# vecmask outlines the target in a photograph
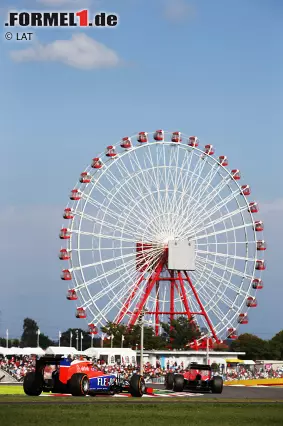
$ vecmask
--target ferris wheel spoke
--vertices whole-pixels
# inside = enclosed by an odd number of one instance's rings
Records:
[[[208,234],[198,235],[198,232],[203,232],[203,229],[197,230],[194,236],[192,235],[190,235],[191,239],[194,240],[206,238],[212,236],[216,236],[224,233],[233,232],[237,230],[244,229],[252,226],[254,224],[252,223],[245,223],[245,224],[237,226],[231,228],[227,228],[222,230],[209,233]]]
[[[199,185],[198,189],[197,189],[195,195],[194,193],[195,204],[193,209],[191,215],[194,216],[196,209],[200,204],[204,194],[208,191],[208,189],[212,187],[212,183],[218,173],[220,176],[219,165],[219,164],[215,162],[205,177]]]
[[[186,209],[186,205],[188,209],[191,207],[193,195],[193,189],[192,189],[194,185],[193,181],[197,171],[198,171],[198,167],[203,167],[204,163],[200,161],[201,159],[200,155],[198,156],[196,168],[195,166],[192,171],[191,169],[191,165],[193,157],[198,155],[195,150],[193,150],[189,153],[191,153],[189,165],[184,179],[181,180],[180,184],[182,195],[177,206],[177,214],[182,215],[182,212]],[[182,176],[181,172],[179,176]]]
[[[221,264],[215,261],[210,261],[212,260],[206,259],[205,262],[201,259],[198,257],[197,261],[201,264],[204,265],[205,263],[208,264],[212,265],[217,268],[221,270],[223,270],[227,272],[231,272],[233,275],[238,276],[242,278],[248,278],[249,276],[245,274],[244,274],[240,271],[237,270]]]
[[[215,203],[211,209],[207,211],[202,215],[201,216],[201,212],[196,216],[192,219],[192,223],[194,223],[196,228],[199,224],[200,224],[211,218],[215,213],[219,212],[222,208],[226,207],[227,209],[227,204],[230,202],[235,200],[235,194],[233,193],[225,199],[221,198],[219,204]],[[243,212],[247,210],[247,206],[242,206],[238,203],[239,206],[237,210],[239,213]]]
[[[227,188],[229,188],[232,195],[228,195],[223,201],[224,204],[220,207],[222,207],[235,198],[235,196],[240,194],[241,192],[239,187],[234,191],[232,191],[230,185],[229,185],[232,180],[231,176],[229,174],[228,176],[222,179],[214,188],[214,189],[202,199],[202,204],[200,209],[197,213],[197,217],[201,217],[201,216],[205,211],[207,217],[212,214],[211,211],[207,211],[207,207],[218,197],[221,192]],[[212,209],[216,208],[215,204]],[[221,196],[220,199],[222,200]]]
[[[78,270],[86,269],[87,268],[94,267],[99,265],[104,264],[111,262],[117,261],[123,259],[131,258],[132,257],[136,257],[136,254],[134,253],[130,253],[122,256],[118,256],[113,258],[111,258],[97,262],[91,263],[92,264],[87,264],[77,267],[70,269],[70,272]]]
[[[120,297],[120,300],[126,296],[129,292],[129,286],[124,285],[124,286],[120,291],[119,296],[117,296],[117,298]],[[135,279],[132,279],[132,277],[130,277],[130,285],[132,285],[132,289],[134,287],[135,283]],[[108,307],[111,306],[111,299],[107,306],[105,308],[106,310],[103,309],[103,312],[107,312]],[[155,262],[158,258],[158,256],[154,256],[156,257],[152,257],[152,261]],[[149,277],[145,279],[146,283],[149,278]],[[132,300],[133,302],[135,299],[135,295]],[[140,291],[142,291],[141,289]],[[139,289],[138,290],[139,292]]]
[[[131,205],[136,202],[137,198],[141,198],[141,192],[136,192],[135,196],[130,189],[130,185],[127,185],[127,191],[125,188],[121,191],[122,186],[123,182],[120,182],[120,185],[115,187],[116,191],[112,194],[108,192],[104,194],[112,205],[116,207],[118,211],[125,210],[129,211]],[[151,215],[155,213],[145,202],[139,206],[141,215]],[[132,218],[137,220],[141,219],[135,211],[132,211]],[[124,196],[123,196],[121,202],[116,196],[119,192],[120,197],[122,192]],[[104,207],[107,212],[108,207],[104,205]]]
[[[75,214],[83,219],[87,220],[91,222],[95,222],[96,224],[105,226],[107,228],[112,230],[116,230],[120,231],[121,227],[118,225],[108,222],[105,220],[100,219],[84,213],[82,211],[76,210]],[[124,233],[130,236],[135,237],[136,237],[137,230],[135,229],[129,228],[125,229],[124,227]]]
[[[107,207],[102,205],[91,197],[89,195],[86,199],[89,204],[100,209],[101,212],[110,217],[111,217],[117,221],[121,220],[121,208],[116,212],[112,209],[107,209]],[[137,225],[133,218],[129,219],[127,224],[130,230],[132,230],[134,233]],[[128,206],[124,206],[124,210],[132,212],[132,211]],[[141,220],[141,219],[137,217],[137,220]],[[104,217],[103,221],[104,219],[105,221],[105,215]],[[132,226],[132,227],[129,226],[133,225]]]
[[[227,295],[223,294],[223,288],[221,291],[221,287],[222,281],[218,286],[213,282],[212,277],[212,271],[205,266],[203,268],[204,274],[205,277],[206,275],[206,283],[201,286],[199,291],[201,291],[203,287],[204,288],[205,288],[207,292],[208,289],[211,293],[211,297],[217,296],[221,296],[221,301],[230,309],[233,305],[234,303]]]
[[[113,235],[102,234],[98,234],[91,232],[86,232],[74,229],[71,231],[75,234],[88,236],[101,238],[115,240],[121,241],[120,240],[127,242],[131,242],[135,243],[136,241],[137,240],[126,238],[120,237],[116,237]]]
[[[141,197],[142,191],[141,193],[141,188],[144,188],[146,192],[145,193],[149,195],[152,195],[145,183],[143,182],[144,176],[144,171],[141,167],[139,172],[135,173],[135,177],[138,181],[139,182],[135,182],[135,180],[127,170],[126,166],[122,163],[124,167],[123,168],[121,174],[124,178],[124,181],[127,181],[128,185],[124,187],[123,192],[126,198],[130,195],[128,195],[130,192],[132,200],[134,200],[138,197]],[[152,205],[148,203],[144,203],[142,206],[141,213],[145,207],[144,215],[145,214],[154,214],[154,209],[152,209]],[[139,178],[141,174],[142,178]],[[121,188],[121,183],[120,186]]]
[[[231,259],[248,261],[253,262],[256,260],[253,258],[249,258],[241,256],[237,256],[232,254],[225,254],[217,252],[206,251],[202,250],[196,250],[196,254],[206,254],[211,255],[217,257],[227,258]]]
[[[149,148],[144,156],[148,158],[148,164],[143,167],[142,166],[139,161],[136,152],[134,152],[133,158],[130,158],[130,160],[131,164],[135,163],[140,171],[141,171],[142,175],[142,179],[138,176],[139,183],[145,190],[150,196],[150,202],[152,206],[153,210],[155,214],[159,212],[160,211],[160,207],[152,192],[150,189],[152,185],[153,184],[158,191],[159,187],[157,183],[157,174],[155,169],[156,167],[153,162],[152,159],[150,148]],[[149,171],[147,170],[151,170],[152,177],[152,181],[150,181],[150,177],[148,177],[146,171]]]
[[[220,309],[219,305],[215,304],[214,305],[210,303],[211,301],[211,297],[204,288],[202,291],[198,291],[199,296],[202,301],[204,304],[204,308],[207,315],[213,327],[213,329],[215,329],[217,325],[212,320],[210,316],[210,313],[212,313],[217,317],[219,322],[223,320],[224,316],[225,316],[222,310]]]
[[[221,216],[216,219],[212,220],[211,221],[207,223],[201,228],[198,227],[199,224],[197,224],[193,227],[190,228],[191,231],[194,232],[196,228],[198,232],[201,231],[201,232],[213,227],[218,224],[223,223],[223,224],[230,219],[236,216],[240,216],[241,214],[242,213],[247,210],[246,207],[242,207],[231,211],[225,215]],[[184,231],[186,234],[187,228],[189,231],[188,227],[185,227]]]
[[[232,284],[231,280],[226,279],[222,274],[222,276],[218,274],[213,269],[212,271],[206,267],[201,266],[201,270],[204,270],[209,272],[213,278],[217,281],[219,281],[219,285],[221,284],[225,285],[225,288],[230,290],[237,294],[241,295],[244,298],[248,297],[247,296],[246,292],[243,290],[242,289],[242,283],[240,287],[233,284]]]

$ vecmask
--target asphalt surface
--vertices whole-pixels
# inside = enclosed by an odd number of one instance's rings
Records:
[[[147,397],[143,398],[122,398],[102,396],[93,398],[56,397],[45,397],[31,398],[23,396],[17,397],[11,395],[4,398],[0,398],[0,405],[7,404],[91,404],[117,403],[119,404],[132,403],[136,404],[145,403],[185,403],[210,403],[275,403],[283,403],[283,388],[271,387],[255,387],[225,386],[222,394],[214,394],[198,392],[198,395],[192,396],[193,392],[189,392],[190,396],[184,397],[185,396],[167,397],[155,397],[151,398]],[[147,384],[149,388],[151,386],[155,389],[164,389],[164,385],[153,385]]]

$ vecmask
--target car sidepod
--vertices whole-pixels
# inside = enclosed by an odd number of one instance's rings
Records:
[[[111,392],[112,389],[115,385],[116,380],[116,376],[114,375],[100,375],[102,376],[93,377],[89,379],[90,385],[90,389],[89,389],[91,393],[106,393]]]

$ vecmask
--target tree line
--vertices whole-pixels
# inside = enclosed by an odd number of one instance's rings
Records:
[[[188,343],[189,342],[200,337],[200,331],[185,317],[180,317],[168,323],[161,323],[163,332],[160,336],[156,336],[153,327],[144,326],[144,348],[148,350],[154,350],[176,349],[189,350]],[[246,355],[239,358],[246,359],[259,360],[264,359],[268,360],[283,359],[283,329],[269,340],[264,340],[255,335],[247,333],[241,334],[235,341],[227,340],[220,344],[215,344],[213,349],[220,351],[245,352]],[[140,349],[141,328],[139,323],[129,329],[126,325],[110,322],[100,329],[104,335],[103,344],[104,347],[126,347],[136,349]],[[50,346],[58,346],[59,341],[54,341],[41,332],[38,336],[38,325],[32,318],[25,318],[23,322],[23,332],[20,339],[9,339],[8,343],[10,348],[11,346],[26,347],[36,347],[38,343],[41,348],[45,349]],[[99,348],[102,344],[102,338],[96,335],[90,336],[88,331],[78,328],[71,328],[61,333],[60,346],[72,346],[84,350],[91,346]],[[6,338],[0,338],[0,346],[6,346]]]

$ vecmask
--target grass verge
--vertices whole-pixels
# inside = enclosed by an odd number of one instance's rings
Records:
[[[283,411],[283,404],[263,404],[235,403],[217,404],[213,403],[207,404],[200,404],[191,400],[187,403],[171,402],[158,403],[134,404],[129,401],[125,404],[113,402],[105,402],[97,404],[71,404],[65,405],[60,403],[54,404],[41,403],[33,404],[1,404],[0,413],[0,426],[29,426],[33,425],[48,426],[69,426],[78,425],[82,426],[91,424],[107,426],[121,424],[125,426],[148,425],[160,426],[169,425],[192,424],[196,426],[202,425],[223,426],[247,425],[252,426],[282,425]]]

